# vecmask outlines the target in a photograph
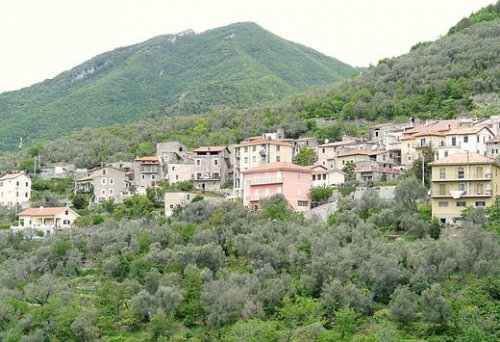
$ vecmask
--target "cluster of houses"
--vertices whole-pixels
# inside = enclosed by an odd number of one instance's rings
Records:
[[[483,120],[467,119],[412,121],[405,124],[388,123],[371,126],[368,139],[346,136],[340,141],[319,143],[315,138],[286,139],[283,130],[248,138],[238,144],[229,146],[200,146],[192,151],[177,141],[158,143],[156,155],[137,157],[133,162],[115,162],[90,170],[76,170],[70,164],[42,171],[41,177],[55,178],[69,175],[75,177],[75,193],[87,193],[95,204],[111,200],[117,204],[136,193],[145,194],[147,189],[156,187],[161,180],[171,184],[190,181],[198,191],[223,193],[229,198],[240,198],[245,206],[258,209],[264,199],[275,194],[282,194],[296,211],[306,211],[311,209],[310,191],[312,187],[342,185],[346,180],[345,166],[350,165],[357,182],[364,184],[395,180],[426,153],[433,153],[431,199],[433,215],[445,223],[455,221],[463,208],[470,206],[479,207],[492,205],[498,193],[498,158],[500,149],[500,115]],[[70,227],[79,214],[68,208],[27,208],[19,213],[19,224],[15,229],[39,226],[49,232],[53,229]],[[31,191],[31,179],[22,173],[5,175],[0,180],[0,204],[29,206]],[[194,198],[194,193],[168,192],[165,196],[165,215],[172,215],[176,206],[188,203]],[[297,154],[305,147],[313,149],[316,153],[316,160],[312,165],[300,166],[296,163]]]

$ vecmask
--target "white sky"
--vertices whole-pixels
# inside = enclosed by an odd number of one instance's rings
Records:
[[[61,72],[75,66],[96,55],[115,48],[143,41],[158,35],[178,32],[190,28],[198,32],[240,21],[253,21],[270,31],[284,38],[303,44],[355,66],[366,66],[377,63],[379,59],[405,54],[413,44],[420,41],[436,39],[462,18],[495,0],[279,0],[55,0],[0,0],[0,92],[17,89],[55,76]]]

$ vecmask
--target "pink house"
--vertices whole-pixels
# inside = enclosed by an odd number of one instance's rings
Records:
[[[259,208],[261,201],[267,197],[277,194],[283,194],[293,209],[297,211],[307,211],[311,206],[309,194],[312,184],[312,169],[300,166],[287,162],[276,162],[258,166],[242,172],[243,176],[243,205]]]

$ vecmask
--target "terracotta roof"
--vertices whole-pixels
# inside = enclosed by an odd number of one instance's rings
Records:
[[[29,208],[19,212],[18,216],[54,216],[65,210],[69,209],[70,208],[62,207],[41,207],[39,208]]]
[[[446,157],[429,163],[429,165],[456,165],[477,164],[489,164],[496,163],[495,160],[484,156],[478,153],[457,153]]]
[[[475,134],[479,132],[484,129],[487,129],[493,136],[493,134],[490,129],[486,126],[474,126],[470,127],[462,127],[453,129],[447,132],[446,131],[446,135],[454,135],[471,134]]]
[[[435,130],[424,130],[412,135],[414,137],[431,136],[445,136],[445,134],[439,131]]]
[[[159,158],[155,156],[146,156],[144,157],[136,158],[135,161],[154,162],[159,162]]]
[[[208,151],[215,152],[219,152],[224,150],[228,147],[224,146],[202,146],[192,151],[195,152],[210,152]]]
[[[15,179],[19,177],[19,176],[26,175],[22,173],[15,173],[13,174],[7,174],[1,177],[0,180],[4,180]]]
[[[459,127],[462,123],[462,121],[458,119],[454,119],[450,120],[441,120],[433,122],[426,124],[422,124],[406,130],[405,132],[410,133],[408,134],[418,133],[424,130],[428,129],[434,131],[445,131]]]
[[[492,139],[486,142],[487,144],[492,143],[499,143],[500,141],[500,137],[499,137]]]
[[[276,162],[272,163],[260,165],[251,169],[242,171],[242,173],[264,172],[268,171],[283,170],[298,171],[308,173],[312,173],[312,170],[308,167],[298,165],[287,162]]]
[[[318,146],[321,147],[330,147],[343,146],[353,144],[357,144],[361,142],[357,141],[336,141],[338,142],[333,142],[320,145]]]
[[[260,139],[256,139],[249,141],[245,141],[235,146],[249,146],[254,145],[271,144],[276,145],[289,146],[293,147],[293,145],[282,140],[283,139],[278,139],[258,138]]]
[[[337,169],[331,168],[330,169],[323,165],[316,164],[318,165],[311,165],[306,167],[310,168],[313,172],[314,173],[324,172],[327,173],[338,172],[344,174],[346,173],[342,171]],[[323,170],[315,170],[315,168],[320,168]]]
[[[337,157],[342,157],[356,155],[369,155],[373,153],[373,151],[369,150],[358,149],[350,151],[337,155]]]

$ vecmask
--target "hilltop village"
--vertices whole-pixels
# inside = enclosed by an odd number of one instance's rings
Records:
[[[418,175],[423,184],[427,184],[433,216],[443,224],[456,224],[464,207],[490,207],[495,201],[500,181],[498,158],[500,147],[500,115],[482,120],[467,118],[447,120],[412,120],[405,124],[385,123],[371,126],[368,138],[344,136],[341,141],[328,141],[318,142],[316,138],[289,139],[283,130],[248,138],[235,145],[225,146],[200,146],[192,151],[178,141],[158,142],[155,156],[138,156],[134,161],[116,161],[90,170],[77,168],[69,164],[42,169],[37,177],[44,179],[73,178],[73,195],[84,196],[89,204],[121,203],[136,194],[143,195],[162,189],[165,217],[173,215],[176,209],[202,197],[217,202],[226,200],[241,201],[245,206],[258,210],[265,199],[277,194],[283,196],[294,211],[305,212],[328,202],[329,198],[317,201],[312,194],[317,188],[334,190],[349,185],[355,188],[376,187],[383,185],[393,186],[412,169],[425,170]],[[19,207],[17,214],[18,224],[10,228],[15,232],[33,230],[44,236],[58,229],[70,228],[80,215],[71,207],[72,203],[68,200],[66,206],[48,207],[31,207],[31,177],[24,173],[12,173],[0,178],[0,204]]]

